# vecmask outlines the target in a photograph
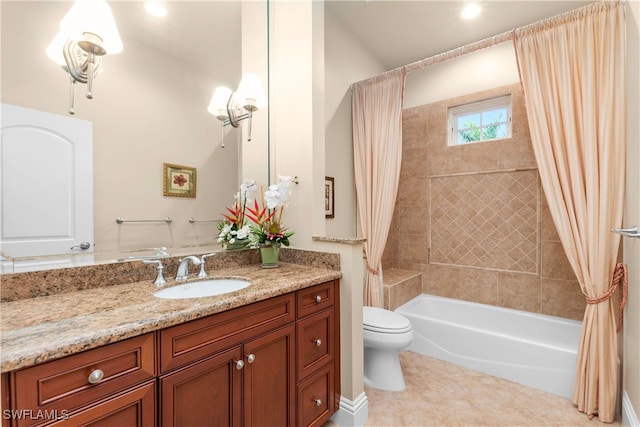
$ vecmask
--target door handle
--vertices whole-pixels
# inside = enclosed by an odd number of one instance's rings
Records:
[[[79,244],[81,245],[72,246],[70,249],[72,250],[78,248],[79,248],[82,250],[86,250],[90,248],[91,246],[92,245],[88,242],[83,242]]]

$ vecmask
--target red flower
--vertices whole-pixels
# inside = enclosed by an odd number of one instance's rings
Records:
[[[182,174],[178,174],[180,175],[174,175],[173,183],[178,185],[181,187],[182,187],[186,184],[187,180]]]
[[[226,209],[229,213],[229,215],[225,214],[222,214],[223,217],[231,223],[236,225],[239,230],[244,224],[244,216],[245,216],[243,208],[241,204],[236,201],[234,204],[233,208],[226,207]]]
[[[249,219],[260,227],[262,227],[264,223],[268,222],[274,217],[275,211],[268,213],[266,205],[263,209],[260,209],[259,205],[257,200],[254,200],[254,208],[247,206],[247,210],[250,211],[246,215]]]

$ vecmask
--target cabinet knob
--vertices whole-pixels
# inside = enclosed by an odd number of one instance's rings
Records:
[[[236,361],[236,369],[240,370],[243,369],[244,365],[244,361],[243,360],[240,360]]]
[[[96,384],[100,382],[103,378],[104,377],[104,373],[101,369],[96,369],[91,372],[88,377],[88,382],[91,384]]]
[[[314,338],[313,343],[315,343],[315,345],[319,347],[320,345],[321,347],[322,343],[321,339],[315,339]]]
[[[316,405],[317,407],[318,405],[318,407],[322,405],[322,400],[318,398],[315,398],[314,401]]]
[[[252,363],[255,361],[255,355],[253,354],[249,354],[247,357],[247,362],[251,364]]]
[[[322,301],[322,297],[320,295],[316,295],[315,299],[316,303],[320,303]]]

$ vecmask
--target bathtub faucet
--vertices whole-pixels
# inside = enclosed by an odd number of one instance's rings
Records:
[[[194,256],[188,256],[183,258],[180,262],[175,280],[178,281],[183,281],[187,279],[189,274],[188,269],[190,261],[197,266],[201,264],[201,260]]]

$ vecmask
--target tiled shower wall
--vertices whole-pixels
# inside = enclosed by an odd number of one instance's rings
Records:
[[[524,103],[519,84],[508,86],[403,110],[403,157],[397,201],[391,230],[383,258],[383,268],[395,268],[420,271],[422,275],[422,292],[527,311],[581,320],[584,312],[585,303],[574,274],[567,260],[553,223],[540,185],[529,133]],[[447,147],[447,107],[503,95],[511,93],[512,97],[513,138],[453,147]]]

